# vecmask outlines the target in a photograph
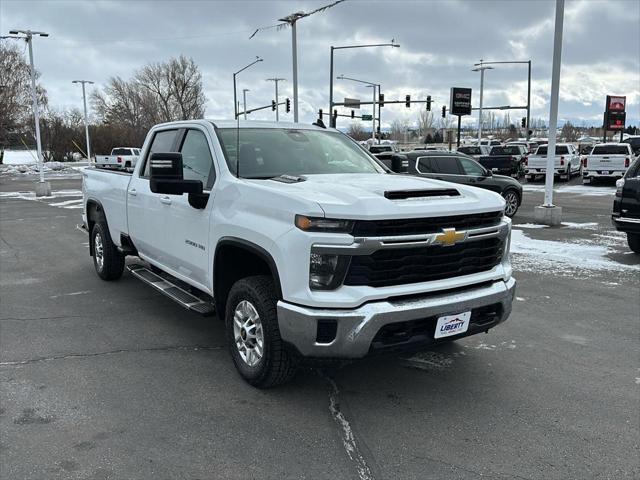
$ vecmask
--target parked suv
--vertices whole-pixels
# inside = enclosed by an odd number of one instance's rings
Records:
[[[510,177],[501,175],[495,175],[469,156],[457,153],[441,152],[408,152],[409,163],[408,172],[425,177],[478,187],[493,191],[503,196],[505,200],[505,214],[511,218],[515,215],[522,201],[523,189],[521,184],[516,180]]]
[[[617,188],[614,200],[612,218],[612,222],[618,231],[626,232],[628,244],[631,250],[640,255],[640,156],[634,162],[627,171],[623,179],[618,180],[616,183]]]

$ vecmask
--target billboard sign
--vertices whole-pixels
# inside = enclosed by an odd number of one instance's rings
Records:
[[[466,115],[470,115],[472,110],[471,103],[472,89],[467,88],[451,87],[449,114],[461,116]]]
[[[606,100],[606,112],[624,112],[626,105],[626,96],[617,96],[607,95]]]

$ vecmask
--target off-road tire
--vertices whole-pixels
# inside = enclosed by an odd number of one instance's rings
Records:
[[[627,240],[629,247],[634,253],[639,254],[640,254],[640,233],[627,233]]]
[[[286,383],[295,375],[299,361],[296,355],[288,349],[282,340],[279,331],[276,306],[278,299],[273,279],[269,276],[253,276],[239,280],[232,286],[226,301],[225,321],[227,342],[235,367],[245,381],[257,388],[269,388]],[[259,315],[264,338],[262,357],[255,366],[248,365],[241,356],[234,337],[234,312],[241,301],[247,301],[251,303]]]
[[[90,239],[94,252],[93,256],[94,266],[99,277],[106,281],[118,280],[121,277],[124,270],[125,262],[125,258],[124,253],[120,252],[112,240],[109,233],[108,227],[104,219],[99,219],[93,226],[91,230]],[[96,248],[96,239],[99,238],[102,245],[102,265],[99,264]]]

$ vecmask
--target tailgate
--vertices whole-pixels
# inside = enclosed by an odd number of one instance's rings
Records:
[[[485,156],[479,158],[479,163],[488,169],[508,169],[512,168],[513,161],[511,156]]]
[[[625,170],[625,155],[611,155],[592,155],[587,157],[587,168],[591,170]]]
[[[529,168],[538,169],[546,169],[547,165],[547,159],[546,155],[542,156],[543,155],[537,156],[536,155],[528,157],[528,164],[527,164]],[[554,168],[560,168],[560,162],[559,157],[554,157]]]

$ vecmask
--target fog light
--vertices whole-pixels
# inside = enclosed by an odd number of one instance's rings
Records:
[[[343,281],[349,262],[349,257],[344,256],[327,254],[311,253],[310,258],[309,283],[311,289],[318,289],[329,290],[337,288]]]

